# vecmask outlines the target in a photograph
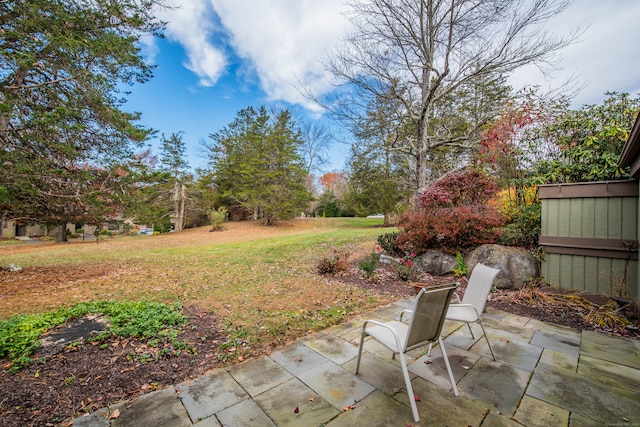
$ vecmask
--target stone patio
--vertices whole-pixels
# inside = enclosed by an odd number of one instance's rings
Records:
[[[359,375],[353,375],[361,325],[365,319],[397,320],[407,300],[304,338],[266,357],[250,360],[225,370],[215,370],[197,379],[147,394],[131,401],[123,402],[74,420],[74,427],[142,426],[196,426],[200,427],[239,426],[431,426],[435,425],[495,427],[502,426],[594,426],[610,425],[640,426],[640,341],[605,335],[590,331],[582,332],[498,311],[489,311],[483,319],[497,359],[493,361],[485,340],[474,325],[474,340],[465,324],[446,322],[443,331],[448,355],[460,393],[460,397],[454,397],[439,348],[435,347],[428,357],[425,348],[412,350],[408,363],[421,420],[419,424],[413,421],[398,359],[392,359],[389,351],[374,341],[366,341]]]

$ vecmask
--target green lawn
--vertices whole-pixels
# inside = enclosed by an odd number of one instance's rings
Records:
[[[16,314],[48,312],[88,301],[135,301],[144,300],[198,306],[218,316],[230,335],[247,340],[259,347],[283,343],[296,338],[311,330],[317,330],[338,322],[345,317],[369,310],[390,300],[361,289],[353,289],[330,276],[321,276],[316,273],[316,265],[321,258],[331,256],[336,251],[347,251],[353,260],[372,252],[377,236],[394,230],[380,227],[382,219],[301,219],[284,222],[274,227],[266,227],[254,222],[229,223],[223,232],[209,232],[207,227],[162,235],[120,237],[92,243],[0,245],[0,265],[17,264],[25,269],[13,277],[4,272],[0,286],[5,296],[0,303],[0,321]]]

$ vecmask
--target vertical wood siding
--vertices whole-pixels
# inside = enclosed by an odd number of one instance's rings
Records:
[[[549,185],[540,187],[540,196],[542,204],[542,218],[540,244],[545,250],[545,257],[541,266],[541,275],[554,286],[597,294],[618,295],[626,273],[626,284],[633,297],[638,298],[640,291],[638,281],[639,268],[638,263],[638,184],[634,182],[614,182]],[[628,251],[629,243],[637,245],[635,251]]]

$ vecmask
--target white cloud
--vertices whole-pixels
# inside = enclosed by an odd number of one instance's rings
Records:
[[[227,66],[227,59],[222,50],[216,47],[211,40],[213,35],[216,30],[213,10],[210,6],[208,0],[171,0],[169,3],[173,8],[161,10],[159,17],[167,22],[166,33],[167,37],[180,43],[185,50],[188,60],[184,66],[195,73],[200,79],[200,84],[204,86],[213,86],[218,80]]]
[[[248,81],[252,78],[257,79],[269,100],[299,104],[310,110],[318,111],[318,107],[300,93],[297,87],[301,84],[314,94],[321,95],[332,89],[331,76],[324,70],[321,61],[339,42],[348,24],[341,13],[346,8],[341,0],[170,0],[179,9],[164,11],[160,17],[168,22],[166,34],[184,47],[188,60],[184,65],[196,74],[204,86],[213,86],[230,64],[224,53],[232,49],[242,62],[238,75]],[[550,79],[545,78],[535,67],[525,67],[517,72],[510,81],[517,87],[523,84],[539,84],[545,89],[557,89],[567,81],[582,89],[574,99],[574,106],[601,101],[608,90],[636,93],[640,88],[640,55],[634,54],[635,22],[640,14],[640,2],[629,0],[610,1],[594,0],[575,1],[565,12],[550,21],[548,27],[563,35],[578,26],[586,30],[580,41],[564,49],[558,70],[553,71]]]
[[[259,78],[262,87],[270,100],[282,100],[292,103],[298,103],[310,109],[318,108],[296,90],[296,86],[301,83],[314,93],[323,93],[331,89],[330,78],[319,60],[333,48],[344,32],[346,21],[339,12],[343,6],[341,0],[275,0],[269,1],[239,0],[210,0],[231,36],[231,43],[237,54],[252,65]]]

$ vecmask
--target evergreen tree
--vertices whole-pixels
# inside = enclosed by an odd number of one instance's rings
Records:
[[[306,171],[298,150],[302,142],[299,132],[294,131],[294,125],[288,109],[269,115],[263,106],[257,109],[249,107],[239,111],[235,120],[221,130],[209,136],[214,142],[209,146],[211,164],[213,169],[214,181],[219,193],[221,202],[231,209],[241,208],[253,213],[254,218],[262,217],[267,225],[272,224],[274,220],[294,217],[306,208],[312,197],[305,186]]]
[[[119,93],[123,85],[147,81],[151,76],[151,68],[140,55],[139,38],[145,34],[157,34],[163,26],[153,15],[157,0],[13,0],[0,2],[0,165],[0,187],[5,195],[0,201],[4,213],[27,222],[55,222],[62,225],[83,215],[98,205],[97,216],[111,197],[122,189],[121,173],[125,171],[135,146],[147,138],[149,130],[137,125],[138,114],[125,112],[120,109],[124,101]]]
[[[162,170],[168,175],[168,179],[172,184],[172,194],[171,199],[173,203],[173,208],[172,215],[175,232],[179,232],[183,229],[185,221],[185,208],[187,200],[187,181],[193,181],[193,177],[188,174],[189,163],[183,158],[187,147],[182,139],[182,132],[177,134],[173,133],[168,140],[163,134],[162,139],[161,152]]]

